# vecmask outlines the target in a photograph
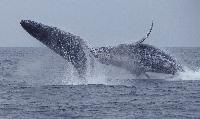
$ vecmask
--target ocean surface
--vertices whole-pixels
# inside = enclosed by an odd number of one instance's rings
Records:
[[[72,66],[59,56],[46,48],[0,48],[0,119],[200,119],[200,48],[162,48],[165,50],[176,58],[184,67],[186,72],[180,74],[172,78],[167,78],[163,75],[160,74],[161,78],[149,79],[142,78],[136,79],[129,73],[116,67],[106,66],[97,66],[93,75],[88,77],[85,81],[78,79]]]

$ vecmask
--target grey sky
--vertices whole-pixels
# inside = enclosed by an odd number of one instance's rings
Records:
[[[4,47],[15,46],[19,47],[40,46],[44,46],[29,35],[20,27],[19,23],[21,19],[30,19],[50,25],[55,26],[80,36],[88,42],[92,46],[115,45],[121,43],[128,43],[135,42],[143,37],[149,29],[153,19],[155,23],[151,37],[145,42],[159,47],[176,46],[200,46],[200,0],[1,0],[0,3],[0,47]]]

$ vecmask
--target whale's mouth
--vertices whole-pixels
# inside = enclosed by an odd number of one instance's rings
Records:
[[[35,22],[30,20],[21,20],[20,25],[21,23],[21,25],[30,35],[34,37],[40,41],[44,43],[45,42],[47,42],[42,40],[46,39],[45,40],[47,39],[45,38],[47,38],[49,34],[48,35],[48,31],[47,29],[51,28],[40,23]]]
[[[38,26],[41,26],[37,23],[33,21],[29,20],[21,20],[21,22],[20,23],[23,28],[30,34],[35,37],[36,35],[40,33],[40,27]]]
[[[21,20],[20,24],[21,24],[22,27],[26,30],[27,30],[27,31],[32,29],[33,30],[40,30],[42,26],[43,28],[44,26],[44,25],[40,23],[34,22],[36,21],[26,20]]]

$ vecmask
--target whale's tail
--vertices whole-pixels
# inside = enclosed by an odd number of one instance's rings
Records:
[[[76,69],[80,77],[84,77],[85,74],[87,69],[88,58],[90,54],[89,55],[89,50],[87,45],[86,45],[85,41],[78,36],[76,36],[72,34],[58,29],[58,28],[45,25],[29,20],[22,20],[20,23],[23,28],[32,36],[54,51],[55,52],[64,58],[73,65]]]

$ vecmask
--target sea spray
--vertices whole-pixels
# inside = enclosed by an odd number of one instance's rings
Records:
[[[182,80],[200,80],[200,69],[194,70],[191,69],[187,67],[184,68],[185,71],[184,72],[180,72],[178,78],[180,78]]]

